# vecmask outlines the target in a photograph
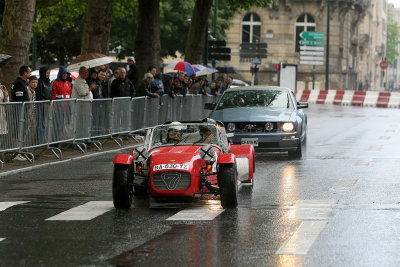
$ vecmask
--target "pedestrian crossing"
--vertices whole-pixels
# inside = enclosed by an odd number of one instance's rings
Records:
[[[89,221],[94,219],[114,209],[113,202],[111,201],[90,201],[83,204],[72,208],[67,210],[45,219],[47,221]],[[166,220],[171,221],[212,221],[225,210],[221,208],[218,201],[218,204],[213,203],[208,205],[197,207],[190,207],[182,210],[178,212],[174,215],[167,218]],[[13,202],[0,202],[0,211],[3,211],[7,209],[17,205],[21,205],[29,202],[30,201],[15,201]]]

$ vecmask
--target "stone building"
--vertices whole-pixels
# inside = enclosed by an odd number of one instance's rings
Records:
[[[359,88],[362,84],[363,90],[368,90],[383,91],[386,84],[387,77],[386,72],[380,68],[380,63],[386,56],[387,23],[387,9],[388,7],[387,0],[372,0],[368,9],[366,10],[365,15],[360,25],[359,30],[358,45],[359,51],[358,78]]]
[[[390,68],[389,73],[389,89],[394,90],[399,90],[400,88],[400,57],[398,57],[394,63]],[[400,28],[400,8],[396,8],[392,5],[389,5],[389,9],[393,18],[393,20],[398,24],[399,30]],[[398,47],[398,51],[400,52],[400,44]]]
[[[227,64],[237,67],[245,80],[251,81],[251,59],[240,57],[240,43],[252,42],[268,43],[268,58],[262,60],[258,75],[259,84],[277,85],[277,74],[276,65],[280,62],[297,65],[297,89],[311,88],[313,69],[313,65],[300,65],[300,50],[299,43],[301,39],[299,35],[302,31],[327,32],[327,0],[281,0],[270,8],[253,8],[235,16],[227,33],[227,44],[231,49],[231,61],[220,63],[220,65]],[[358,82],[357,70],[358,66],[359,25],[364,17],[372,0],[330,0],[330,10],[329,83],[329,89],[356,89]],[[325,89],[325,70],[326,56],[322,57],[323,64],[315,66],[315,89]],[[325,55],[327,38],[325,33]]]

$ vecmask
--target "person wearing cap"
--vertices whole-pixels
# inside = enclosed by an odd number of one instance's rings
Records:
[[[128,57],[128,62],[129,70],[127,74],[128,79],[132,82],[136,89],[137,87],[138,89],[138,84],[139,76],[137,67],[135,63],[135,59],[132,55],[131,57]]]
[[[160,94],[154,93],[151,90],[151,83],[153,79],[153,75],[150,73],[145,73],[144,77],[139,86],[137,92],[136,96],[138,97],[143,96],[147,96],[153,98],[158,98]]]
[[[182,139],[182,127],[180,122],[172,122],[170,127],[169,125],[167,132],[167,136],[166,140],[168,143],[173,142],[181,141]]]
[[[53,84],[52,95],[52,100],[59,99],[67,99],[71,98],[72,89],[71,85],[68,81],[68,75],[70,74],[66,68],[62,66],[60,66],[58,74],[56,79]]]

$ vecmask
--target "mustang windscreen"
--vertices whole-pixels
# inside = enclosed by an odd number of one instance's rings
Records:
[[[245,90],[247,91],[236,91],[226,92],[221,100],[218,105],[217,110],[228,109],[226,108],[249,107],[258,107],[281,108],[285,108],[285,109],[290,107],[290,101],[287,93],[279,91],[260,91],[262,90],[251,91]]]

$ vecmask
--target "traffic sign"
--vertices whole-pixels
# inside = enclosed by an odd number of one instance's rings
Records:
[[[300,45],[304,45],[317,46],[324,46],[324,42],[322,41],[306,40],[301,40],[299,41]]]
[[[324,52],[322,51],[300,51],[300,55],[303,56],[324,56]]]
[[[215,53],[230,54],[231,52],[231,48],[225,47],[210,47],[209,49],[209,53]]]
[[[324,51],[324,47],[322,46],[300,46],[300,50],[307,51]]]
[[[218,46],[222,47],[226,46],[226,41],[224,40],[208,40],[208,45],[211,46]]]
[[[381,70],[382,69],[387,69],[389,65],[388,61],[384,60],[383,59],[380,63]]]
[[[243,58],[267,58],[268,51],[267,50],[267,43],[242,43],[241,46],[240,53],[240,57]]]
[[[322,61],[300,61],[300,64],[303,65],[324,65],[324,62]]]
[[[302,32],[301,34],[300,32],[300,37],[304,39],[320,40],[324,40],[325,38],[325,33],[323,32]]]

